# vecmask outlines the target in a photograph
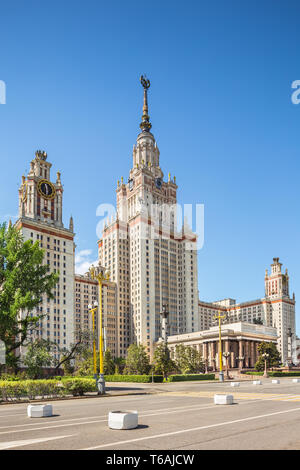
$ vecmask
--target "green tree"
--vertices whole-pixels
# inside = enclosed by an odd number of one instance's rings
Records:
[[[49,298],[53,298],[52,291],[58,281],[59,277],[57,273],[49,273],[47,265],[43,264],[44,252],[39,246],[38,242],[34,243],[30,240],[25,241],[20,231],[11,225],[1,224],[0,227],[0,339],[4,342],[6,349],[6,365],[15,367],[17,359],[14,351],[22,345],[26,345],[29,330],[34,330],[41,319],[44,315],[36,310],[41,301],[44,294]]]
[[[90,349],[84,356],[85,357],[80,357],[76,358],[75,363],[75,367],[74,374],[80,376],[90,376],[94,375],[94,366],[93,353]],[[97,352],[96,355],[96,368],[98,374],[99,372],[99,352]]]
[[[109,348],[105,351],[104,356],[104,374],[109,375],[113,375],[115,371],[115,363],[112,356],[110,349]]]
[[[172,361],[170,357],[170,353],[168,347],[163,343],[157,346],[154,352],[153,361],[153,368],[155,373],[162,375],[166,378],[170,372],[175,371],[176,369],[176,364]]]
[[[38,339],[33,342],[29,344],[23,362],[27,368],[26,372],[28,377],[32,379],[37,379],[42,377],[42,371],[44,367],[50,367],[52,364],[52,350],[51,352],[52,344],[50,341],[42,339]]]
[[[262,320],[258,318],[254,318],[253,321],[253,323],[259,325],[263,325],[263,321]]]
[[[126,360],[122,357],[117,357],[115,358],[114,359],[115,369],[114,373],[117,374],[123,374],[126,364]]]
[[[175,363],[178,370],[183,374],[195,373],[204,372],[205,367],[202,361],[202,358],[200,354],[194,347],[188,346],[182,345],[184,344],[180,344],[175,346],[175,357],[176,355]]]
[[[262,356],[263,353],[266,353],[270,355],[267,359],[267,366],[268,368],[272,367],[276,367],[280,366],[281,360],[280,354],[275,344],[273,343],[261,342],[258,347],[259,355],[259,356],[258,360],[255,365],[255,369],[258,371],[263,371],[265,367],[265,360]]]
[[[124,372],[127,374],[132,374],[136,375],[141,374],[148,374],[151,368],[149,360],[149,356],[147,355],[145,347],[141,343],[140,345],[132,344],[127,350],[127,355],[125,368]]]

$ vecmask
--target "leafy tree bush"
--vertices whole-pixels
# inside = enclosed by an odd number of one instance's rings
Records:
[[[124,371],[125,374],[137,374],[135,375],[141,374],[141,375],[149,373],[151,366],[149,360],[149,356],[147,355],[145,347],[141,344],[139,345],[133,344],[129,346],[127,352],[126,365]]]
[[[47,265],[43,264],[44,250],[40,248],[38,242],[33,243],[29,240],[25,241],[20,231],[11,225],[1,224],[0,227],[0,339],[4,342],[6,349],[6,367],[11,367],[16,368],[18,359],[14,352],[19,347],[26,344],[28,337],[28,331],[36,328],[38,323],[44,315],[37,313],[36,308],[40,304],[42,296],[45,294],[48,298],[53,298],[52,291],[59,279],[59,275],[55,273],[49,273]]]
[[[74,378],[70,379],[62,380],[62,384],[66,393],[70,393],[74,396],[82,396],[85,394],[84,393],[97,391],[96,390],[96,384],[94,379],[80,378]]]
[[[165,379],[169,373],[172,372],[176,371],[176,364],[172,361],[170,357],[170,353],[168,347],[163,343],[157,346],[154,352],[153,363],[153,370],[158,374],[159,374],[163,375]]]
[[[34,379],[40,378],[42,375],[42,371],[43,367],[51,367],[52,363],[51,343],[49,341],[42,339],[37,339],[28,346],[27,351],[24,358],[24,364],[27,368],[26,372],[29,378]]]
[[[115,363],[112,356],[110,349],[109,348],[105,351],[103,361],[104,359],[104,374],[110,375],[114,374],[115,370]]]
[[[268,368],[273,367],[277,367],[280,365],[281,361],[280,353],[277,349],[275,344],[273,343],[261,342],[258,347],[258,350],[260,354],[258,360],[255,365],[255,369],[258,371],[263,371],[265,367],[265,360],[262,356],[263,353],[266,353],[270,355],[267,359],[267,366]]]
[[[183,374],[192,374],[205,371],[205,366],[202,360],[201,354],[193,347],[180,344],[181,345],[176,345],[175,349],[175,353],[176,357],[175,360],[175,364],[178,370]]]

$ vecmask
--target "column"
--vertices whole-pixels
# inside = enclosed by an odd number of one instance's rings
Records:
[[[255,342],[251,341],[251,355],[250,366],[253,367],[254,367],[255,363],[255,352],[254,343]]]
[[[245,344],[245,367],[248,368],[249,368],[249,343],[246,339]]]
[[[239,342],[239,357],[245,356],[244,355],[244,342],[241,338]],[[244,362],[243,360],[239,359],[239,368],[243,368]]]
[[[213,370],[216,371],[216,344],[214,340],[212,343],[212,362]]]

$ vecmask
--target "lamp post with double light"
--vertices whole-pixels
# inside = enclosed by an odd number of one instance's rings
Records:
[[[220,310],[218,313],[219,314],[214,316],[214,320],[218,320],[219,326],[219,380],[220,382],[224,382],[223,364],[222,357],[222,348],[221,329],[221,320],[225,318],[226,318],[226,314],[222,315],[221,314]]]
[[[265,365],[263,377],[267,377],[266,378],[268,377],[267,368],[267,359],[268,359],[270,355],[267,353],[263,353],[262,356],[263,360],[264,358]]]
[[[88,307],[89,311],[92,315],[92,322],[93,342],[93,363],[94,377],[96,381],[96,386],[97,384],[97,374],[96,355],[96,341],[95,322],[95,313],[97,310],[98,306],[98,302],[94,300],[93,305],[89,304]]]
[[[230,356],[230,352],[227,351],[223,353],[224,358],[225,356],[226,364],[226,378],[229,379],[228,363],[228,360]]]
[[[98,280],[99,290],[99,359],[100,365],[99,378],[97,384],[98,390],[98,394],[101,395],[105,394],[105,388],[104,369],[103,346],[103,319],[102,296],[102,287],[103,281],[109,281],[109,272],[106,272],[104,268],[99,265],[95,267],[92,265],[90,269],[91,278]]]

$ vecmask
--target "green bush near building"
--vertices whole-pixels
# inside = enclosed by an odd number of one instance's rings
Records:
[[[215,374],[188,374],[184,375],[170,375],[167,380],[169,382],[189,381],[211,380],[215,380]]]
[[[69,378],[60,380],[56,379],[40,380],[29,380],[7,381],[0,381],[0,401],[6,401],[26,399],[33,400],[37,398],[61,397],[66,395],[81,396],[88,392],[96,392],[96,385],[94,379],[78,378]]]
[[[300,377],[300,371],[292,371],[288,372],[280,371],[269,371],[267,372],[269,377]],[[252,375],[259,376],[263,376],[264,372],[254,372],[250,371],[245,374],[246,375]]]
[[[105,377],[105,381],[108,382],[124,382],[143,383],[151,383],[152,381],[152,375],[106,375]],[[153,375],[153,380],[155,383],[159,383],[163,382],[163,376],[161,375]]]

